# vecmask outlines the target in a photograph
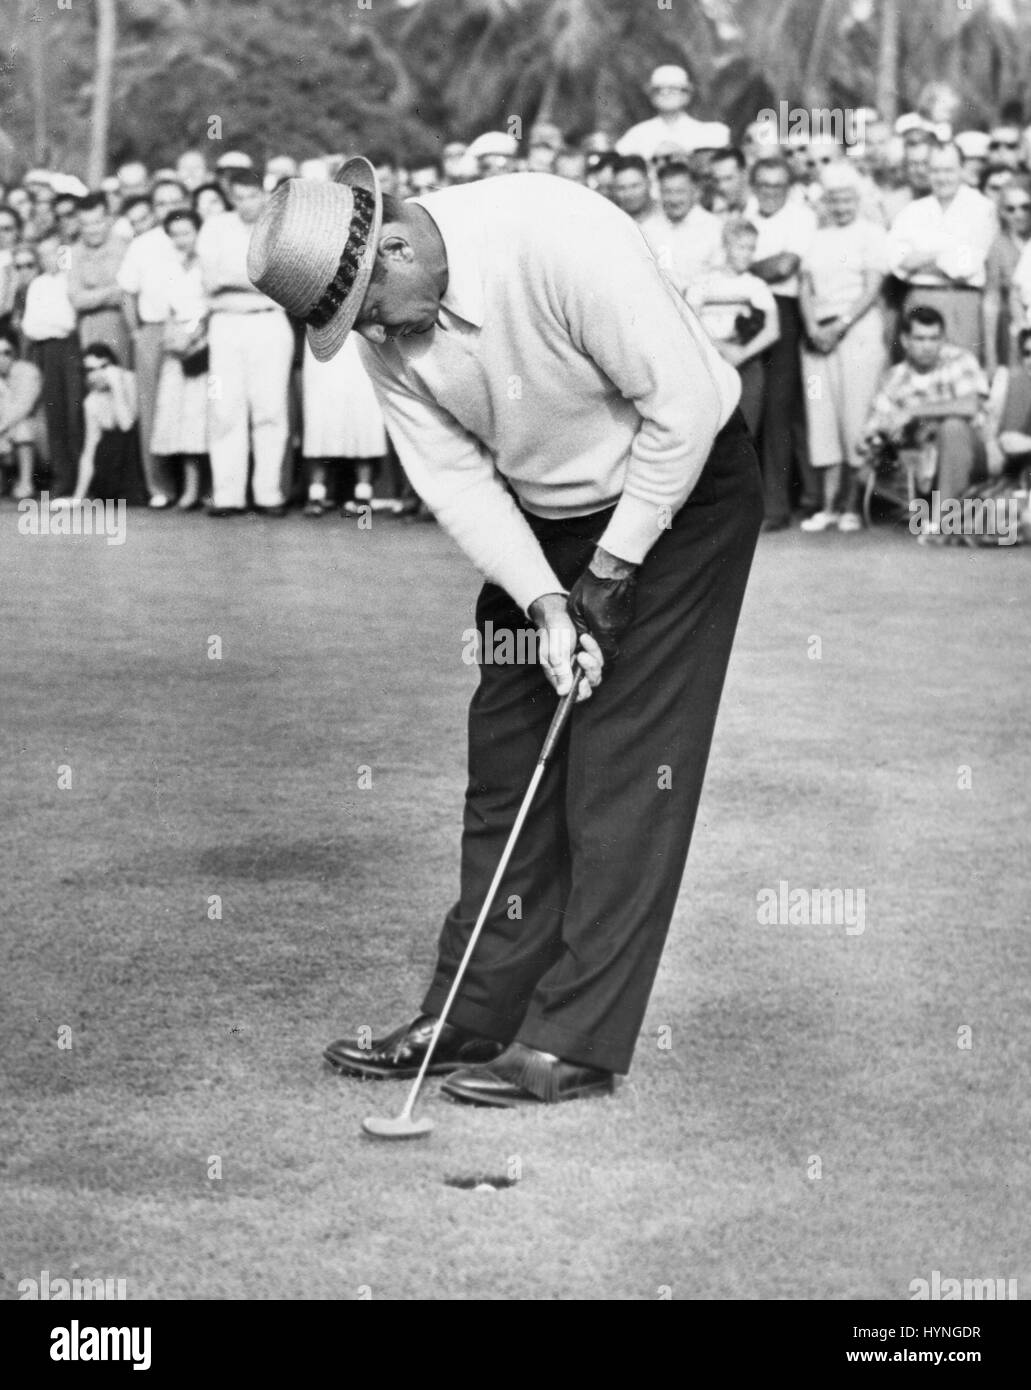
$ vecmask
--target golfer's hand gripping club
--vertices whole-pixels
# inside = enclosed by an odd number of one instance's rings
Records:
[[[636,606],[636,588],[637,566],[599,550],[573,586],[568,598],[568,612],[583,642],[590,635],[598,645],[605,663],[612,664],[618,655],[622,637],[633,620]]]

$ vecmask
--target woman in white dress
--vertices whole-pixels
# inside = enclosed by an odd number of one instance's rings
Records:
[[[858,451],[869,411],[887,360],[882,294],[888,264],[887,235],[883,228],[859,216],[862,186],[858,173],[842,160],[824,167],[821,177],[830,223],[817,231],[801,264],[799,306],[807,333],[802,362],[811,464],[823,477],[822,509],[801,524],[804,532],[834,529],[847,532],[860,530],[859,497],[864,456]]]
[[[178,265],[169,284],[170,315],[166,325],[151,444],[154,455],[181,457],[184,481],[176,507],[189,511],[200,505],[203,461],[207,451],[207,382],[208,372],[206,338],[208,305],[195,248],[201,219],[190,209],[177,209],[167,216],[163,225],[177,253]]]
[[[303,454],[308,471],[307,515],[320,516],[333,505],[329,488],[330,470],[336,471],[342,463],[353,466],[355,479],[353,502],[345,503],[345,509],[351,512],[372,501],[372,478],[388,449],[383,417],[371,382],[360,360],[355,334],[349,334],[336,356],[326,363],[319,363],[305,340],[302,386],[303,398]]]

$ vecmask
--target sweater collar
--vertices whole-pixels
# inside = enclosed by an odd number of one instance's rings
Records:
[[[444,309],[476,328],[482,328],[485,313],[482,255],[478,240],[454,200],[448,198],[449,189],[412,200],[424,208],[436,225],[444,243],[448,269],[448,286],[441,302]]]

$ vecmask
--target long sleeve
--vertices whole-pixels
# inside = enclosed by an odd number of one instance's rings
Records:
[[[521,512],[497,474],[488,453],[449,414],[432,401],[415,393],[397,379],[380,353],[362,342],[358,349],[378,395],[390,435],[412,486],[466,555],[485,577],[505,589],[524,611],[542,594],[564,591]]]
[[[622,495],[599,545],[615,556],[639,564],[689,496],[705,464],[719,430],[741,395],[737,374],[716,354],[691,310],[679,301],[671,285],[656,291],[657,268],[642,245],[640,255],[628,254],[599,237],[591,245],[571,241],[563,261],[562,300],[572,342],[601,368],[624,397],[633,403],[642,420],[631,449]],[[615,277],[619,291],[599,296],[597,287],[612,284]]]

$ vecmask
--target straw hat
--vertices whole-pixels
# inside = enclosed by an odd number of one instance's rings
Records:
[[[336,354],[358,316],[372,275],[382,222],[382,201],[374,169],[367,159],[357,157],[346,162],[331,182],[288,178],[269,198],[254,227],[248,250],[247,271],[253,285],[306,324],[308,340],[318,361],[328,361]]]

